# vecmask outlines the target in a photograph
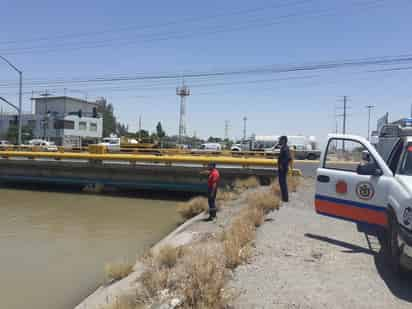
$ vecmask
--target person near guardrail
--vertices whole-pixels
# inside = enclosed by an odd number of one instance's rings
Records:
[[[287,141],[287,136],[281,136],[279,139],[280,149],[279,156],[277,164],[278,170],[278,176],[279,184],[281,192],[281,198],[283,202],[288,202],[289,198],[288,193],[287,181],[287,177],[290,161],[291,163],[291,156],[289,148],[287,144],[288,140]]]
[[[208,166],[209,175],[208,176],[208,197],[209,213],[209,217],[204,221],[215,221],[216,219],[216,211],[217,213],[216,204],[216,198],[220,176],[219,172],[216,167],[216,163],[210,163]]]

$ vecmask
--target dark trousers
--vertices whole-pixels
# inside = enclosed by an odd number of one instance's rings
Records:
[[[289,199],[288,194],[287,179],[288,169],[287,167],[278,170],[278,177],[281,194],[282,201],[287,202],[288,202]]]
[[[214,190],[210,188],[208,190],[208,197],[209,211],[209,215],[212,217],[216,217],[216,204],[215,202],[216,198],[217,190],[218,189]]]

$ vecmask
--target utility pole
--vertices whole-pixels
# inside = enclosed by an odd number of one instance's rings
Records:
[[[1,59],[5,62],[19,74],[19,96],[18,113],[19,117],[18,126],[18,145],[21,145],[22,143],[22,86],[23,72],[20,70],[15,66],[8,60],[5,57],[1,56],[0,55],[0,59]]]
[[[247,116],[243,117],[243,141],[247,140],[246,139],[246,135],[247,121],[247,117],[245,117]]]
[[[225,120],[225,128],[224,133],[225,139],[227,139],[228,141],[229,137],[229,120]]]
[[[369,142],[370,138],[370,126],[371,110],[376,106],[372,105],[368,105],[364,106],[368,109],[368,129],[367,139]]]
[[[348,98],[347,96],[343,96],[343,113],[341,114],[337,114],[336,117],[343,117],[342,126],[342,134],[346,134],[347,124],[347,115],[348,117],[347,111],[349,107],[348,106],[347,101],[348,103]],[[342,141],[342,150],[344,153],[345,149],[345,143],[346,142]]]
[[[343,99],[343,129],[342,133],[345,134],[346,134],[346,126],[347,110],[347,96],[344,96]]]
[[[141,142],[141,129],[142,131],[141,124],[142,124],[141,121],[141,115],[139,115],[139,120],[138,124],[139,132],[139,142]]]

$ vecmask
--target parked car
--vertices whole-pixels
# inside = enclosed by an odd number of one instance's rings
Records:
[[[56,145],[52,142],[40,139],[34,139],[29,141],[29,145],[39,147],[41,151],[53,152],[58,151],[58,149]]]
[[[98,144],[101,145],[106,146],[108,152],[119,152],[121,149],[121,139],[117,137],[105,137],[107,138],[103,138],[102,142]]]
[[[4,150],[5,149],[9,146],[13,146],[8,142],[10,141],[4,140],[0,140],[0,150]]]

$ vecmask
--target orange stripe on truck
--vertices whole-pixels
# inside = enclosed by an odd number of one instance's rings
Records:
[[[315,205],[316,211],[322,214],[330,215],[359,222],[364,222],[377,225],[384,226],[388,225],[386,212],[360,207],[350,205],[343,203],[339,203],[327,200],[316,198],[315,201]]]

